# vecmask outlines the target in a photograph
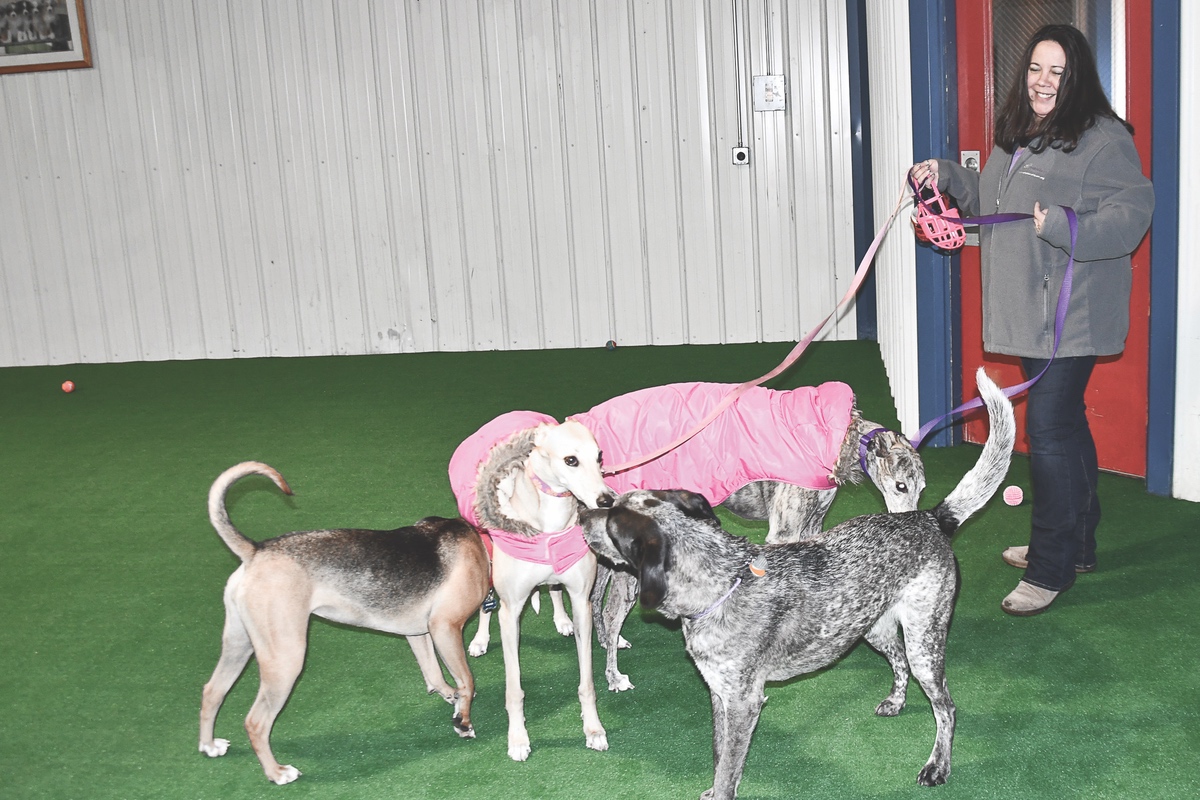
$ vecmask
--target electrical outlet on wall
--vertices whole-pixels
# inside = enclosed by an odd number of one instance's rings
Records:
[[[750,148],[743,146],[733,147],[732,158],[733,165],[748,165],[750,162]]]

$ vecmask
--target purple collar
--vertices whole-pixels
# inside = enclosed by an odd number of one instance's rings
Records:
[[[742,578],[739,576],[729,590],[710,606],[706,609],[694,615],[689,615],[689,619],[694,620],[698,620],[708,616],[719,608],[733,593],[741,584]]]
[[[870,477],[868,470],[866,457],[868,452],[869,445],[877,435],[887,429],[882,427],[878,427],[864,434],[860,439],[859,445],[860,465],[863,473]]]
[[[545,494],[556,497],[566,497],[572,494],[569,490],[561,492],[556,491],[542,479],[533,472],[528,470],[527,474],[539,491]]]

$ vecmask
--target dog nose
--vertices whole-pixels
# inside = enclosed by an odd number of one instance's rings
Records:
[[[611,494],[603,494],[597,500],[597,506],[601,508],[610,508],[614,505],[615,497]]]

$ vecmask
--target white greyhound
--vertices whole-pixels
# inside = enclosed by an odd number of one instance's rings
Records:
[[[571,598],[580,677],[578,692],[587,748],[608,750],[607,736],[598,716],[592,666],[592,609],[589,599],[596,577],[597,563],[576,522],[579,501],[592,509],[612,506],[614,496],[601,475],[601,452],[590,432],[578,422],[559,423],[544,415],[519,410],[494,419],[461,444],[450,460],[449,474],[460,512],[468,520],[489,530],[493,544],[492,580],[500,601],[499,616],[506,675],[506,708],[509,716],[508,753],[511,759],[524,762],[532,752],[525,723],[518,651],[520,615],[531,593],[544,584],[562,584]]]

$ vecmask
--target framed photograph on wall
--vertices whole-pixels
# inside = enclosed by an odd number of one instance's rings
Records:
[[[83,0],[0,0],[0,74],[88,67],[92,65],[84,11]]]

